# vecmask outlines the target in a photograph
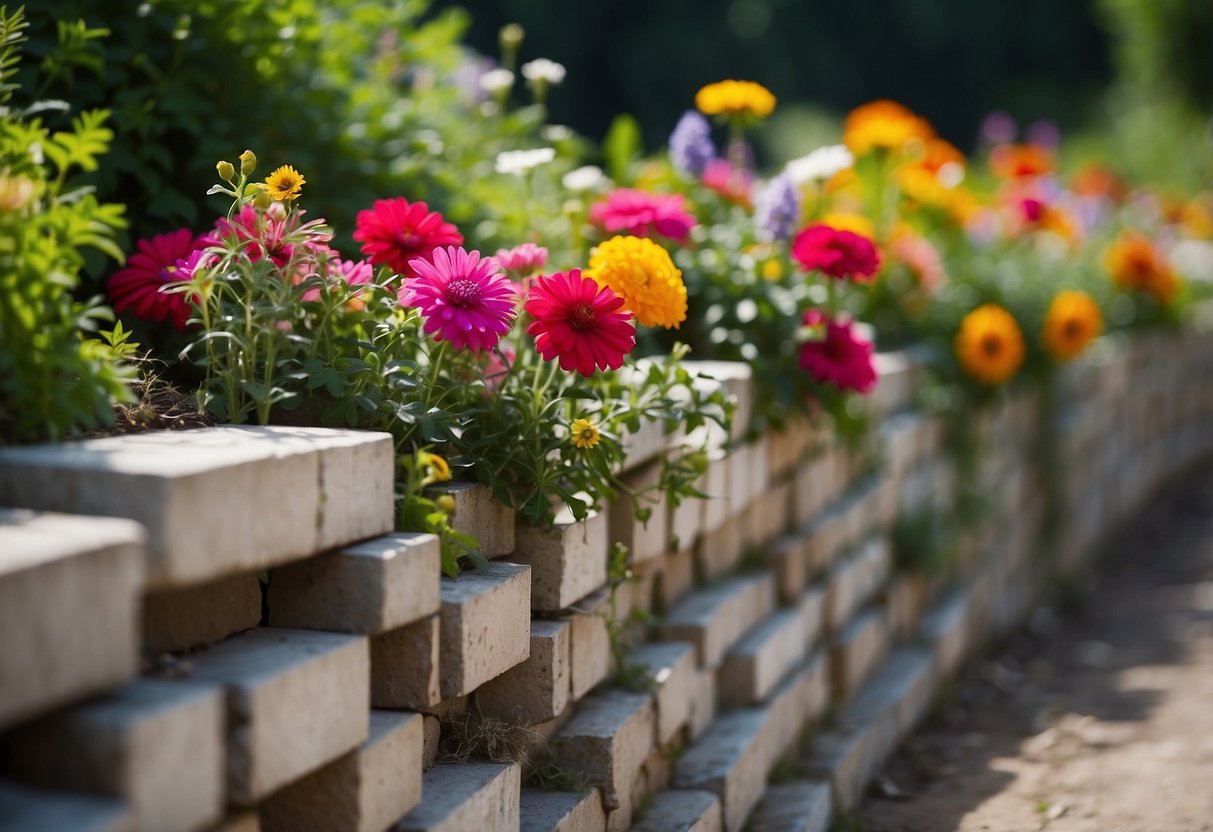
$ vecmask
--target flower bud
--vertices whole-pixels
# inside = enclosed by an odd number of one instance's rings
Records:
[[[242,176],[249,176],[254,170],[257,163],[256,155],[250,150],[247,149],[240,154],[241,172]]]
[[[273,199],[267,188],[262,183],[257,183],[253,186],[256,190],[253,198],[253,203],[256,208],[263,209],[268,209],[273,203]]]
[[[525,32],[522,26],[516,23],[509,23],[502,27],[499,33],[499,41],[502,50],[507,53],[511,53],[516,52],[521,45],[525,36]]]
[[[222,160],[216,163],[216,170],[221,180],[231,183],[235,176],[235,169],[233,165],[225,160]]]
[[[449,515],[454,515],[456,510],[456,503],[454,497],[448,494],[436,498],[435,502],[439,508]]]
[[[280,222],[285,220],[287,216],[287,212],[285,207],[281,202],[275,201],[266,209],[266,214],[269,219],[276,222]]]

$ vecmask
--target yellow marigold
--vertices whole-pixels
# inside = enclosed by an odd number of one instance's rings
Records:
[[[1043,327],[1042,338],[1046,350],[1057,360],[1066,361],[1080,354],[1093,339],[1098,336],[1102,328],[1102,315],[1098,306],[1088,293],[1077,291],[1062,291],[1055,296],[1049,307]]]
[[[761,274],[764,279],[772,281],[778,280],[782,278],[784,273],[783,267],[780,261],[776,259],[768,259],[762,265],[761,270]]]
[[[651,240],[642,237],[616,236],[598,245],[591,254],[589,266],[584,272],[598,283],[609,287],[624,300],[624,308],[632,312],[640,324],[647,326],[660,326],[676,329],[687,316],[687,291],[681,273],[665,250]]]
[[[845,119],[843,141],[855,156],[861,156],[875,149],[898,151],[915,141],[924,142],[934,137],[934,132],[929,123],[902,105],[888,100],[878,100],[861,106],[851,111]]]
[[[725,80],[704,86],[696,93],[695,100],[696,107],[706,115],[729,115],[733,116],[750,115],[760,118],[764,118],[773,112],[777,98],[766,88],[757,82],[733,80]]]
[[[874,224],[866,217],[860,214],[851,212],[829,212],[822,217],[820,222],[837,230],[851,232],[867,238],[874,241],[876,236]]]
[[[269,193],[273,199],[279,201],[296,199],[301,193],[302,185],[306,183],[304,177],[288,164],[280,167],[264,179]]]
[[[598,427],[588,419],[580,418],[573,421],[570,427],[570,438],[576,447],[583,449],[593,448],[599,443],[601,436]]]
[[[983,383],[994,385],[1005,382],[1015,374],[1024,360],[1025,348],[1021,331],[1013,316],[1003,308],[994,304],[985,304],[971,311],[963,320],[954,341],[954,350],[965,372]]]
[[[1152,295],[1159,303],[1168,304],[1180,290],[1179,281],[1165,258],[1148,236],[1132,230],[1126,230],[1106,249],[1104,256],[1104,267],[1118,286],[1128,291],[1138,291]]]

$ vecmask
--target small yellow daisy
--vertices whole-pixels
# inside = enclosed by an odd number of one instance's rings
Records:
[[[570,427],[570,438],[577,447],[583,449],[594,448],[599,442],[601,437],[598,427],[588,419],[580,418],[573,421]]]
[[[265,179],[265,183],[272,198],[277,201],[292,200],[300,196],[301,190],[306,181],[302,175],[289,165],[285,165],[278,168]]]

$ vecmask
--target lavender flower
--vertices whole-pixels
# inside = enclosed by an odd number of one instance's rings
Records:
[[[670,157],[674,165],[681,170],[694,176],[700,176],[716,155],[714,146],[711,139],[711,128],[706,119],[696,111],[688,111],[683,114],[670,137],[669,144]]]
[[[755,209],[755,223],[759,233],[771,239],[786,240],[790,239],[796,230],[800,220],[801,206],[801,192],[787,173],[781,174],[770,180],[758,196]]]

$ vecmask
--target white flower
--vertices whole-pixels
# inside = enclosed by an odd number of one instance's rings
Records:
[[[805,156],[788,162],[784,170],[798,186],[815,180],[823,181],[854,165],[854,157],[845,145],[833,145],[819,148]]]
[[[605,173],[597,166],[590,165],[581,167],[566,173],[562,179],[563,186],[568,190],[574,192],[581,192],[593,190],[605,180]]]
[[[561,64],[545,58],[538,58],[522,65],[521,70],[522,74],[531,84],[541,82],[551,85],[559,85],[564,79],[566,75],[566,68]]]
[[[498,68],[486,72],[479,77],[479,84],[482,90],[491,95],[495,95],[511,88],[514,83],[515,76],[510,70]]]
[[[507,174],[523,175],[541,165],[547,164],[554,160],[556,153],[554,148],[547,147],[526,150],[506,151],[497,154],[495,168],[498,173]]]

